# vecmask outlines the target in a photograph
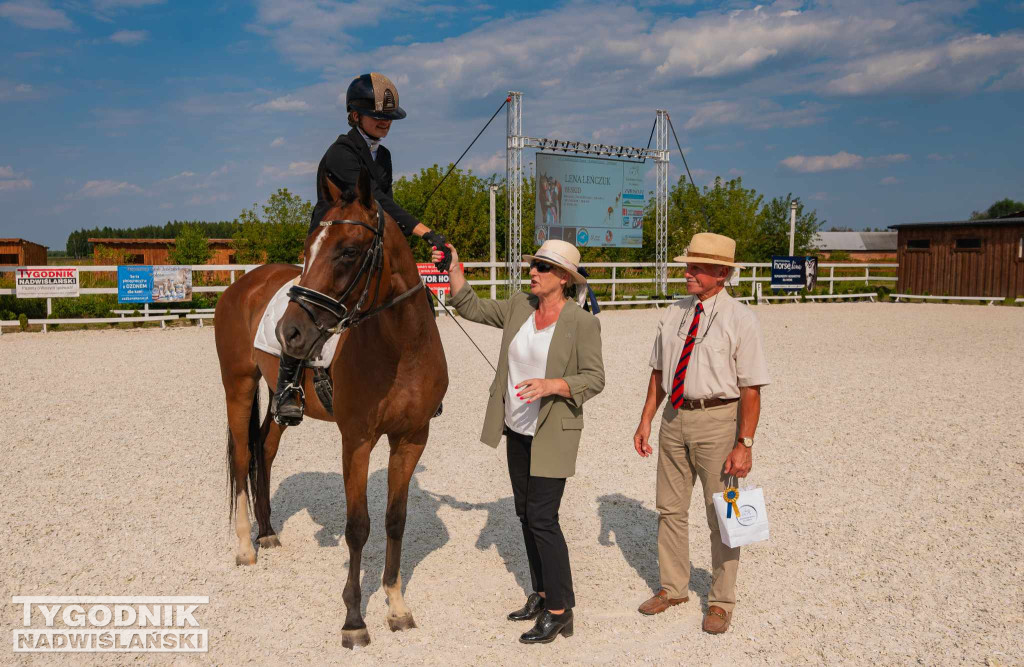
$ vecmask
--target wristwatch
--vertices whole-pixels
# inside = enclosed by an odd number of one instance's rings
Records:
[[[742,444],[747,448],[751,448],[753,446],[754,440],[752,437],[738,437],[738,442]]]

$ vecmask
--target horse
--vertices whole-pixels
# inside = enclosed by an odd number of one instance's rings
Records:
[[[341,434],[346,505],[345,537],[350,558],[343,598],[347,611],[341,639],[345,648],[368,645],[370,638],[361,613],[360,567],[362,551],[371,531],[366,492],[370,453],[382,435],[387,435],[390,448],[385,529],[387,540],[382,585],[388,600],[388,625],[393,632],[417,627],[403,597],[400,564],[410,479],[428,440],[430,420],[441,403],[448,386],[447,366],[439,333],[412,255],[397,223],[372,199],[370,174],[364,166],[353,191],[340,188],[326,169],[320,185],[330,204],[316,229],[306,238],[303,268],[284,264],[266,264],[247,273],[224,291],[215,309],[215,339],[225,393],[228,427],[227,451],[230,516],[237,536],[236,565],[253,565],[256,560],[249,515],[250,503],[258,524],[260,548],[281,546],[271,522],[270,473],[285,428],[268,416],[260,423],[259,382],[261,375],[271,387],[277,386],[278,358],[254,347],[254,338],[262,316],[273,295],[287,282],[299,278],[289,292],[289,303],[275,331],[285,353],[305,360],[317,358],[329,334],[341,333],[329,372],[334,387],[330,410],[318,401],[311,372],[306,368],[302,380],[307,417],[336,422]]]

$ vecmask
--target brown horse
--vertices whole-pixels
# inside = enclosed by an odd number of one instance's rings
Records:
[[[322,186],[332,202],[319,225],[306,241],[304,269],[282,264],[265,265],[246,274],[224,292],[216,308],[216,343],[226,397],[228,424],[227,457],[231,504],[237,538],[236,564],[253,565],[256,559],[249,516],[250,499],[258,524],[261,549],[281,545],[270,520],[270,474],[284,428],[267,415],[261,425],[258,390],[261,375],[272,388],[276,385],[279,359],[252,346],[257,328],[270,299],[284,283],[300,277],[276,332],[285,352],[300,359],[316,358],[330,332],[342,332],[330,369],[334,390],[332,416],[317,399],[309,369],[303,375],[308,417],[336,422],[341,433],[347,514],[345,534],[350,556],[348,578],[342,594],[347,610],[341,643],[349,648],[370,643],[361,611],[360,567],[362,550],[370,532],[366,491],[370,453],[380,437],[386,433],[390,447],[386,519],[387,549],[382,582],[389,606],[388,622],[393,631],[416,627],[403,598],[400,561],[410,479],[427,441],[430,421],[448,386],[447,367],[437,327],[422,300],[429,298],[422,286],[411,252],[397,224],[371,199],[370,176],[364,167],[354,192],[343,192],[328,176]]]

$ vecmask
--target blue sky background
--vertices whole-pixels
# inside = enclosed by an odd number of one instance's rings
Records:
[[[1024,140],[1024,2],[930,1],[712,2],[432,2],[428,0],[262,0],[222,3],[149,0],[0,0],[0,236],[22,237],[63,250],[68,232],[81,227],[157,225],[171,219],[226,220],[283,186],[313,200],[315,167],[326,147],[345,129],[343,93],[353,75],[376,69],[394,79],[410,118],[395,124],[388,139],[398,176],[455,160],[511,88],[524,92],[524,130],[533,135],[646,146],[656,107],[668,108],[698,185],[737,175],[767,197],[794,192],[831,224],[873,228],[903,221],[961,219],[1005,196],[1024,199],[1021,147]],[[504,120],[499,117],[462,164],[484,175],[504,171]],[[673,154],[672,180],[683,165]]]

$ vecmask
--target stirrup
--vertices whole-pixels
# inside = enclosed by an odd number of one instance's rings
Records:
[[[273,396],[271,402],[271,413],[275,422],[280,425],[285,426],[295,426],[301,423],[304,415],[304,392],[301,386],[289,383],[277,391]],[[298,409],[298,415],[290,414],[281,414],[280,410],[286,399],[291,397],[292,393],[296,394],[296,401]]]

